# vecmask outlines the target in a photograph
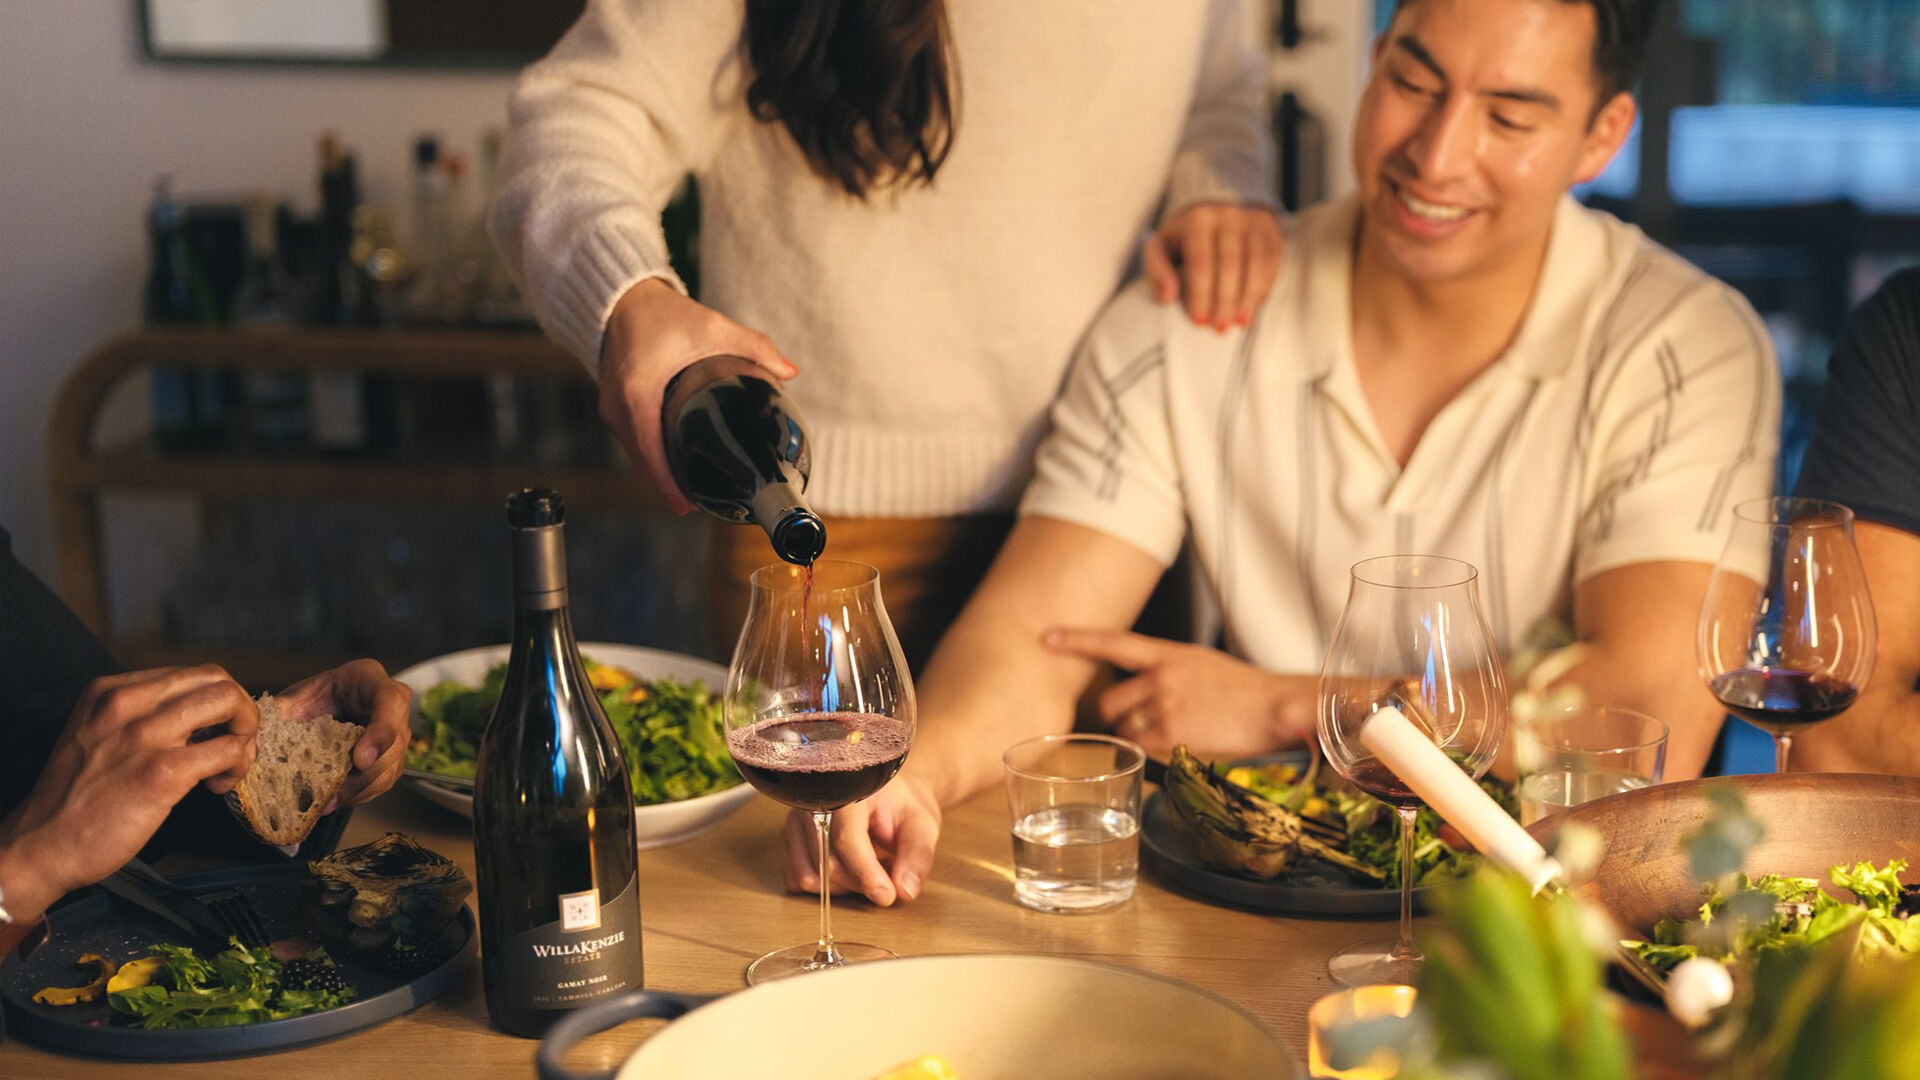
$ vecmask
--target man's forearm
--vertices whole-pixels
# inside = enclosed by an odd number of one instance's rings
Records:
[[[7,955],[35,931],[46,910],[65,893],[58,885],[44,879],[39,872],[41,860],[34,858],[27,843],[16,835],[10,822],[0,826],[0,905],[4,906],[11,921],[0,925],[0,957]]]
[[[1822,772],[1855,772],[1920,775],[1920,692],[1910,691],[1864,695],[1853,707],[1839,716],[1796,733],[1789,762],[1793,771]]]
[[[1042,633],[1061,624],[1120,629],[1134,622],[1159,577],[1162,567],[1130,545],[1094,530],[1050,518],[1029,516],[1018,521],[989,573],[936,650],[919,681],[919,730],[903,773],[924,782],[942,805],[951,805],[1001,780],[1001,756],[1012,743],[1031,735],[1070,730],[1078,697],[1093,675],[1094,665],[1090,660],[1057,654],[1042,647]]]
[[[1878,626],[1878,646],[1874,669],[1857,703],[1841,715],[1812,727],[1795,737],[1789,765],[1796,771],[1845,771],[1920,775],[1920,536],[1886,524],[1863,520],[1856,528],[1856,541],[1867,576]]]
[[[1580,663],[1554,685],[1572,684],[1581,688],[1590,704],[1631,708],[1658,718],[1670,728],[1664,778],[1670,781],[1697,778],[1705,769],[1725,714],[1698,676],[1694,630],[1712,566],[1674,561],[1629,565],[1598,574],[1576,588],[1575,629],[1587,649]]]
[[[918,704],[921,720],[905,771],[925,783],[944,807],[961,801],[1001,779],[1001,755],[1015,742],[1032,735],[1070,730],[1077,696],[1091,677],[1093,664],[1050,655],[1039,646],[1040,629],[1018,615],[988,602],[971,604],[940,644],[921,678]]]

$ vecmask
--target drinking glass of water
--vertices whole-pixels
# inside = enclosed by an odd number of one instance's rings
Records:
[[[1004,755],[1012,828],[1016,899],[1028,908],[1053,913],[1087,913],[1112,908],[1133,896],[1137,875],[1144,750],[1130,741],[1104,734],[1055,734],[1028,739],[1014,745]]]
[[[1667,725],[1643,713],[1619,707],[1575,706],[1543,713],[1518,725],[1513,739],[1520,782],[1518,790],[1522,822],[1526,824],[1592,800],[1657,784],[1662,781],[1668,734]]]

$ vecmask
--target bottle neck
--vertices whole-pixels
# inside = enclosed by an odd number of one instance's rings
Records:
[[[824,549],[827,539],[824,524],[802,499],[790,482],[768,483],[755,492],[751,501],[752,519],[764,528],[776,553],[785,561],[800,565],[811,565]]]
[[[579,672],[578,654],[569,612],[562,526],[511,529],[515,617],[510,662],[522,677],[536,677],[535,672],[555,670]],[[580,672],[575,680],[584,686],[584,672]]]
[[[559,612],[563,622],[568,601],[568,590],[562,525],[512,529],[512,570],[514,602],[517,616],[538,612]]]

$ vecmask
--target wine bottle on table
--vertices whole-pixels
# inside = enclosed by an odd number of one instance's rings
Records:
[[[484,994],[492,1023],[511,1034],[536,1037],[571,1010],[641,986],[642,968],[634,804],[624,756],[582,665],[568,616],[562,497],[552,490],[525,489],[509,497],[507,508],[511,536],[515,619],[506,677],[478,753],[473,803]]]
[[[804,426],[793,402],[748,359],[721,354],[703,359],[682,370],[668,385],[663,404],[661,426],[670,472],[694,506],[725,521],[756,524],[766,532],[777,555],[789,563],[810,566],[826,547],[826,527],[803,499],[810,472],[810,450]]]

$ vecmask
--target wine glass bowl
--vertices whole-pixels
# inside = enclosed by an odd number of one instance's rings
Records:
[[[1711,692],[1731,712],[1770,733],[1776,742],[1776,770],[1785,772],[1794,731],[1837,715],[1850,706],[1870,675],[1876,647],[1876,624],[1864,572],[1853,537],[1851,510],[1836,502],[1800,497],[1772,497],[1737,504],[1727,542],[1715,566],[1702,606],[1698,627],[1699,673]]]
[[[893,953],[875,946],[834,941],[831,931],[827,849],[832,811],[873,795],[897,773],[910,747],[915,723],[915,700],[909,673],[879,591],[878,571],[866,564],[824,560],[805,567],[778,562],[753,573],[748,611],[735,649],[722,699],[729,751],[745,780],[770,798],[813,815],[819,842],[821,930],[817,941],[768,953],[748,968],[749,984],[865,960],[893,958]]]
[[[1373,714],[1386,706],[1395,708],[1475,779],[1488,770],[1506,733],[1507,697],[1501,663],[1478,601],[1476,569],[1464,561],[1440,556],[1396,555],[1363,560],[1353,566],[1349,596],[1328,648],[1319,688],[1318,735],[1327,762],[1352,783],[1395,808],[1401,823],[1401,918],[1399,939],[1390,947],[1360,944],[1331,958],[1328,972],[1341,985],[1415,982],[1420,957],[1411,942],[1412,833],[1420,798],[1360,740],[1361,729]]]

